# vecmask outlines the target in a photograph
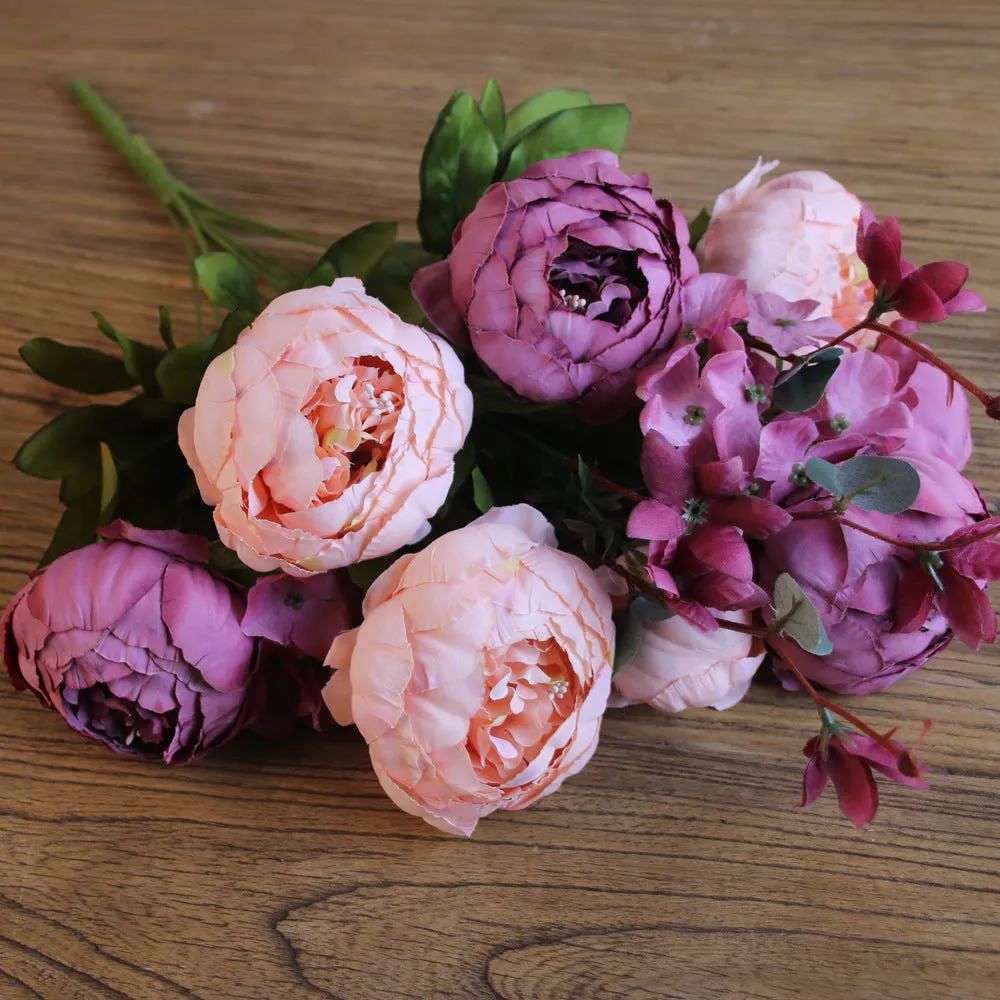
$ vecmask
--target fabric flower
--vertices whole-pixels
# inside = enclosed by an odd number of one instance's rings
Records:
[[[868,206],[863,205],[856,228],[856,252],[867,268],[870,279],[876,289],[883,309],[892,309],[905,319],[920,323],[941,322],[955,312],[981,312],[986,310],[986,304],[980,296],[963,288],[968,276],[968,267],[953,261],[939,261],[916,267],[901,257],[902,243],[898,221],[890,215],[880,222]]]
[[[255,643],[240,630],[246,601],[238,590],[200,565],[207,557],[207,541],[171,531],[143,531],[119,521],[101,533],[108,539],[65,554],[37,573],[10,603],[0,623],[7,667],[16,689],[32,688],[42,703],[60,713],[73,729],[124,755],[181,764],[197,758],[232,737],[242,726],[247,713],[245,704],[255,662]]]
[[[833,178],[820,171],[796,171],[761,184],[762,179],[779,165],[777,161],[758,163],[737,185],[718,196],[709,226],[697,250],[702,269],[745,279],[750,293],[774,293],[791,302],[813,300],[816,304],[809,319],[834,318],[844,331],[866,317],[874,298],[874,289],[859,258],[855,238],[862,203]]]
[[[807,299],[791,302],[771,292],[763,292],[750,297],[750,316],[747,324],[750,335],[768,344],[777,355],[788,356],[804,349],[812,350],[824,342],[835,339],[842,331],[840,325],[832,318],[809,319],[817,312],[820,304],[815,300]]]
[[[205,502],[215,506],[215,523],[221,540],[249,567],[259,571],[278,569],[300,578],[390,553],[422,537],[447,494],[453,475],[453,457],[462,445],[471,422],[472,402],[460,363],[449,344],[405,322],[367,294],[357,279],[340,277],[333,285],[288,292],[272,301],[232,347],[211,363],[201,384],[195,406],[183,414],[179,429],[180,445],[197,478]]]
[[[373,585],[365,598],[363,625],[336,638],[328,662],[336,671],[324,694],[336,721],[356,724],[369,745],[372,762],[383,788],[399,807],[445,832],[470,835],[480,818],[497,809],[519,809],[556,790],[565,778],[579,771],[593,754],[610,687],[614,635],[610,602],[593,571],[576,558],[544,543],[552,531],[539,513],[515,507],[519,528],[502,509],[437,539],[421,551],[401,557]]]
[[[951,642],[956,623],[977,646],[976,636],[988,639],[996,628],[991,609],[988,620],[982,615],[980,598],[972,599],[971,588],[981,590],[981,585],[956,580],[950,594],[935,590],[925,602],[927,592],[916,587],[913,551],[877,539],[827,518],[796,519],[784,530],[770,537],[761,557],[759,583],[769,593],[778,575],[785,571],[795,578],[817,609],[835,649],[827,656],[815,656],[789,644],[786,649],[802,673],[810,680],[844,695],[863,695],[883,690],[923,665]],[[972,518],[943,518],[913,511],[891,517],[850,507],[848,513],[850,520],[904,541],[927,543],[954,537],[954,531],[972,524]],[[795,688],[798,684],[779,663],[775,669],[785,686]],[[821,509],[821,505],[806,502],[793,508],[792,513]],[[764,619],[770,618],[771,610],[764,608]]]
[[[762,644],[750,635],[722,628],[706,633],[676,614],[664,620],[644,622],[641,645],[633,660],[614,675],[611,704],[618,706],[644,702],[664,713],[675,713],[691,708],[713,707],[720,710],[730,708],[742,699],[765,656]],[[747,611],[711,611],[716,618],[750,625],[753,616]]]
[[[925,790],[929,787],[923,779],[906,775],[901,771],[898,758],[889,750],[870,737],[844,731],[844,737],[832,736],[825,747],[820,736],[813,737],[805,745],[803,752],[808,759],[803,777],[803,799],[799,806],[804,807],[814,804],[832,780],[836,789],[841,812],[860,829],[874,818],[879,804],[879,792],[872,773],[873,769],[902,785]],[[894,741],[889,741],[901,751],[906,749]]]
[[[245,634],[267,639],[281,646],[290,647],[321,662],[325,659],[336,636],[352,626],[355,606],[359,604],[358,594],[345,571],[335,571],[302,580],[280,574],[260,578],[249,591],[242,627]]]
[[[594,420],[612,420],[631,404],[637,370],[671,344],[679,325],[678,282],[697,271],[684,218],[671,203],[654,199],[646,176],[622,173],[616,156],[607,150],[593,150],[533,165],[518,179],[492,186],[456,230],[451,258],[417,272],[411,290],[429,318],[456,343],[469,343],[485,366],[523,397],[540,402],[579,401],[581,413]]]

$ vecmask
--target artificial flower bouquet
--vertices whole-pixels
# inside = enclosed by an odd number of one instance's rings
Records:
[[[180,345],[161,307],[158,347],[94,316],[117,353],[34,338],[20,352],[33,371],[58,385],[112,399],[66,410],[29,439],[14,459],[22,472],[59,481],[65,511],[39,569],[6,609],[2,626],[8,673],[81,733],[129,756],[178,764],[198,758],[245,728],[278,739],[300,724],[358,726],[382,787],[397,805],[444,831],[468,835],[491,810],[522,808],[550,793],[591,759],[606,707],[646,703],[665,713],[734,706],[763,669],[816,702],[819,730],[805,742],[804,806],[833,781],[846,817],[862,826],[879,804],[873,771],[910,787],[927,787],[917,749],[874,729],[832,698],[883,691],[958,639],[973,649],[997,636],[987,585],[1000,574],[1000,525],[962,470],[972,452],[967,392],[997,418],[1000,403],[921,344],[918,325],[985,308],[958,262],[908,263],[895,218],[880,220],[846,188],[818,170],[775,176],[762,161],[692,221],[620,165],[630,112],[571,90],[545,91],[507,111],[494,80],[479,98],[457,91],[440,113],[420,161],[419,241],[398,240],[396,223],[374,222],[340,238],[304,267],[260,248],[286,240],[316,242],[220,207],[187,187],[87,84],[72,80],[71,92],[162,204],[180,235],[194,279],[193,337]]]

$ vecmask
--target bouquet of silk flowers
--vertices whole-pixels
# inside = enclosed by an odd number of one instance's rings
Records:
[[[985,307],[959,262],[909,263],[895,218],[882,218],[823,171],[778,174],[762,160],[692,221],[620,164],[631,115],[624,105],[597,105],[581,90],[547,90],[508,110],[494,80],[479,97],[456,91],[438,116],[420,162],[419,241],[398,240],[396,222],[371,222],[329,244],[224,209],[184,184],[83,80],[69,88],[108,140],[160,201],[180,235],[194,284],[193,334],[176,340],[170,313],[160,308],[158,337],[133,338],[95,312],[104,350],[35,338],[20,355],[41,378],[106,400],[65,410],[23,444],[14,461],[23,473],[59,481],[65,512],[38,570],[9,604],[1,621],[6,665],[15,688],[30,690],[78,732],[124,755],[172,764],[194,761],[245,729],[279,740],[300,725],[358,727],[381,786],[400,808],[449,833],[468,835],[490,811],[528,807],[585,766],[595,752],[605,708],[645,702],[663,713],[734,706],[762,670],[816,702],[818,726],[805,743],[802,806],[815,802],[832,780],[844,815],[862,827],[879,806],[875,776],[925,789],[920,741],[877,730],[834,699],[882,692],[957,640],[974,649],[997,636],[987,585],[1000,575],[1000,522],[962,471],[971,454],[969,397],[998,419],[1000,401],[922,345],[919,326]],[[259,249],[287,239],[324,246],[304,268]]]

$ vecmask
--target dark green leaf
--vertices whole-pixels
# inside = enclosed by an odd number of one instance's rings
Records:
[[[842,463],[836,467],[840,495],[865,510],[890,515],[899,514],[909,509],[918,497],[921,485],[920,474],[910,465],[901,459],[879,456],[858,456]]]
[[[467,92],[457,91],[440,114],[423,153],[420,169],[421,198],[417,221],[423,246],[426,250],[444,255],[450,253],[452,232],[459,221],[469,213],[492,181],[500,152],[489,126],[475,99]]]
[[[90,394],[99,394],[126,389],[136,384],[136,380],[130,375],[121,359],[88,347],[67,346],[48,338],[35,338],[23,344],[19,352],[22,358],[36,374],[57,385]]]
[[[822,398],[827,384],[839,366],[842,349],[834,346],[817,352],[779,376],[775,381],[772,396],[773,403],[787,412],[805,412],[816,406]]]
[[[585,90],[553,89],[535,95],[515,107],[507,116],[503,143],[509,148],[520,133],[536,123],[557,113],[568,109],[591,105],[591,98]]]
[[[630,122],[630,111],[624,104],[594,105],[570,108],[544,119],[516,137],[511,146],[503,176],[504,181],[518,177],[530,166],[540,161],[560,158],[588,149],[608,149],[620,155],[624,149]]]
[[[354,276],[365,280],[381,257],[395,244],[398,227],[396,222],[373,222],[362,226],[341,238],[331,245],[321,258],[320,265],[325,262],[332,264],[335,270],[334,276]]]
[[[263,575],[253,570],[240,561],[236,553],[226,547],[219,539],[215,538],[209,544],[209,566],[222,576],[244,586],[251,586]]]
[[[781,573],[774,583],[775,616],[770,626],[778,635],[787,635],[806,651],[819,656],[828,655],[833,649],[818,611],[796,580],[790,574]]]
[[[613,663],[613,673],[617,673],[630,664],[638,653],[641,646],[644,633],[643,622],[637,617],[633,616],[629,610],[624,625],[616,631],[616,642]]]
[[[467,440],[463,446],[455,456],[453,477],[452,482],[445,500],[437,516],[442,517],[447,515],[458,492],[468,479],[476,462],[476,450],[471,440]]]
[[[326,286],[331,285],[338,276],[337,270],[334,264],[329,260],[321,260],[305,277],[297,287],[308,288]]]
[[[418,243],[413,241],[397,241],[378,261],[368,275],[368,281],[374,284],[385,284],[394,285],[408,289],[416,271],[441,259],[441,255],[428,252]]]
[[[97,311],[93,315],[101,332],[109,339],[117,343],[122,352],[125,368],[130,377],[140,385],[146,394],[155,395],[158,389],[155,377],[156,368],[164,354],[163,350],[132,340],[126,336]]]
[[[805,473],[811,480],[835,496],[842,496],[837,466],[820,458],[811,458],[804,466]]]
[[[61,414],[33,434],[21,447],[14,458],[14,463],[19,470],[33,476],[49,479],[59,479],[84,472],[99,465],[99,444],[117,415],[117,408],[103,405],[92,405],[71,410]]]
[[[173,338],[172,321],[171,316],[167,308],[163,306],[159,306],[159,332],[162,340],[168,349],[172,349],[176,346]]]
[[[109,523],[113,519],[118,497],[118,474],[114,459],[107,443],[100,442],[101,466],[101,482],[99,516],[99,523],[103,525]]]
[[[368,293],[379,300],[402,319],[407,322],[417,326],[423,325],[426,320],[425,314],[408,289],[403,287],[370,283],[367,288]]]
[[[471,472],[471,477],[473,488],[473,495],[476,508],[483,514],[487,513],[494,505],[494,500],[492,491],[479,467],[475,465]]]
[[[222,308],[229,310],[240,308],[249,310],[255,314],[260,311],[260,298],[252,274],[245,264],[231,254],[224,252],[212,252],[198,257],[195,262],[199,283],[212,302]]]
[[[675,613],[668,607],[643,595],[636,595],[630,607],[630,613],[645,622],[654,621],[662,621],[673,617]]]
[[[171,403],[189,406],[194,404],[200,384],[207,366],[215,355],[215,344],[219,333],[214,333],[207,337],[168,352],[159,364],[156,373],[157,381],[165,400]]]
[[[212,354],[213,358],[234,346],[240,334],[251,326],[256,317],[253,313],[242,309],[237,309],[230,312],[224,319],[215,337],[212,347]]]
[[[495,79],[489,78],[486,83],[479,103],[483,114],[488,123],[493,134],[498,143],[502,141],[506,125],[506,117],[502,95]]]
[[[377,578],[397,560],[398,554],[394,554],[353,564],[348,567],[348,574],[352,582],[361,589],[366,591]]]
[[[50,543],[39,564],[40,569],[67,552],[87,545],[95,541],[100,508],[100,488],[91,491],[66,508],[57,526]]]
[[[692,221],[689,226],[689,246],[692,251],[696,249],[708,228],[711,218],[711,214],[704,206]]]

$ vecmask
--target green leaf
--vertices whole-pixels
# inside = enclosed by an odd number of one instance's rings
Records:
[[[835,496],[842,496],[838,474],[837,466],[818,457],[809,459],[804,467],[805,474],[815,483]]]
[[[390,555],[353,564],[348,567],[348,574],[352,582],[361,589],[366,591],[377,578],[397,560],[399,554]]]
[[[231,254],[224,252],[212,252],[198,257],[195,262],[199,283],[212,302],[219,307],[229,310],[240,308],[246,309],[256,314],[260,309],[260,299],[252,274],[245,264]]]
[[[92,313],[102,334],[118,344],[123,356],[125,368],[130,377],[142,387],[143,391],[149,395],[155,395],[158,390],[155,378],[156,368],[164,354],[163,350],[132,340],[126,336],[97,311]]]
[[[455,456],[453,477],[452,482],[445,500],[436,516],[443,517],[447,515],[458,492],[468,479],[476,463],[476,450],[471,440],[467,440],[463,446]]]
[[[647,622],[667,620],[675,614],[670,609],[642,595],[637,595],[629,606],[624,624],[617,632],[613,669],[615,673],[631,663],[640,650]]]
[[[774,583],[775,616],[770,628],[779,635],[787,635],[806,651],[818,656],[828,655],[833,649],[818,611],[796,580],[789,573],[781,573]]]
[[[837,465],[837,478],[840,496],[865,510],[890,515],[899,514],[909,509],[916,500],[921,488],[920,474],[910,464],[900,459],[880,456],[858,456]]]
[[[368,281],[372,284],[383,284],[399,286],[408,290],[413,276],[419,269],[441,260],[441,255],[428,252],[419,243],[412,241],[397,241],[380,259],[368,274]]]
[[[37,431],[23,443],[14,458],[15,467],[26,474],[47,479],[59,479],[86,471],[99,464],[99,443],[116,418],[117,408],[104,405],[91,405],[63,412]]]
[[[779,376],[775,381],[772,396],[772,402],[787,412],[805,412],[815,407],[822,399],[826,386],[838,367],[843,350],[838,347],[822,349]]]
[[[256,317],[252,312],[242,309],[236,309],[227,314],[215,335],[215,339],[212,348],[212,359],[234,346],[241,334],[252,325]]]
[[[479,104],[482,112],[498,144],[503,140],[506,124],[506,116],[503,98],[499,87],[495,79],[491,78],[486,81]]]
[[[100,509],[100,489],[94,489],[65,509],[47,549],[40,561],[39,568],[44,567],[66,552],[85,546],[95,541],[97,537],[96,532]]]
[[[207,337],[171,351],[166,354],[157,367],[156,378],[164,399],[168,402],[188,406],[193,405],[206,368],[216,353],[214,349],[219,333],[213,333]]]
[[[167,349],[172,349],[176,346],[173,336],[171,316],[168,309],[161,305],[159,308],[159,330],[160,336]]]
[[[100,445],[101,465],[101,481],[99,515],[99,521],[101,525],[108,524],[113,518],[118,498],[118,475],[116,465],[109,446],[102,441]]]
[[[423,153],[420,169],[421,198],[417,221],[422,243],[426,250],[444,255],[450,253],[452,233],[455,227],[473,208],[493,179],[499,156],[499,150],[488,123],[475,99],[467,92],[457,91],[440,114]]]
[[[564,110],[592,105],[591,98],[585,90],[553,89],[535,95],[518,105],[507,116],[504,137],[504,144],[507,149],[513,145],[513,141],[522,132],[538,122]]]
[[[474,503],[477,509],[484,514],[488,512],[495,505],[492,491],[479,467],[474,466],[471,473]]]
[[[608,149],[620,155],[624,149],[631,115],[625,104],[579,106],[558,112],[532,126],[513,140],[502,178],[508,180],[518,177],[529,167],[540,161],[561,158],[587,149]]]
[[[295,287],[308,288],[331,285],[338,276],[337,267],[329,260],[321,260],[305,277],[300,285]]]
[[[689,225],[689,245],[692,252],[696,249],[708,228],[711,218],[711,214],[704,206]]]
[[[394,285],[385,285],[369,283],[367,289],[368,293],[379,300],[402,319],[407,322],[417,326],[423,325],[427,318],[422,309],[407,288]]]
[[[122,359],[104,353],[93,348],[64,345],[50,338],[35,338],[23,344],[19,350],[21,357],[36,374],[57,385],[89,394],[100,394],[126,389],[136,384],[136,380],[129,374]]]
[[[395,244],[398,228],[397,222],[373,222],[362,226],[333,243],[324,254],[313,273],[315,275],[324,262],[332,264],[335,270],[334,276],[354,276],[365,280],[380,258]],[[313,284],[321,283],[316,280]]]
[[[219,539],[215,538],[209,542],[209,566],[221,575],[235,582],[248,587],[265,574],[259,573],[246,566],[233,551],[226,547]]]

